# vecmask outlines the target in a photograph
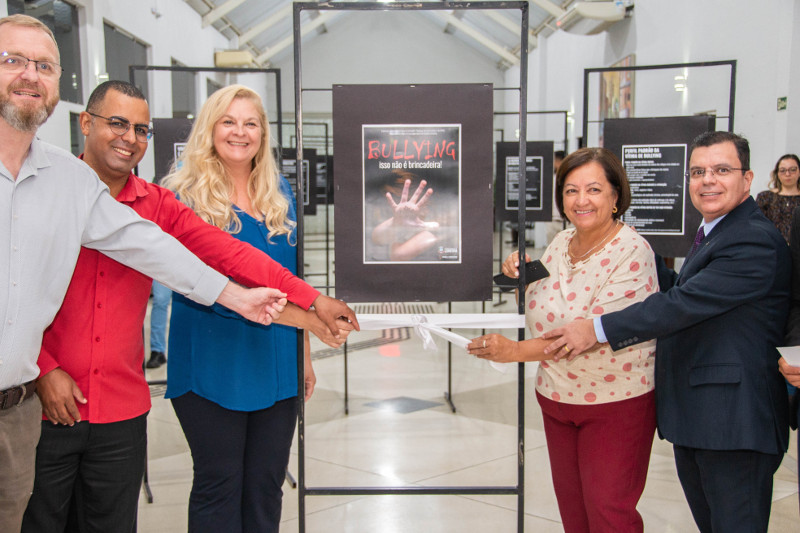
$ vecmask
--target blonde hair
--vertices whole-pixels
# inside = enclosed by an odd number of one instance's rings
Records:
[[[278,168],[270,146],[270,134],[269,125],[261,99],[255,91],[242,85],[231,85],[213,93],[204,104],[192,128],[188,141],[180,158],[174,162],[171,169],[162,184],[173,191],[206,222],[232,233],[238,233],[241,229],[241,223],[230,199],[234,187],[214,145],[214,129],[217,123],[225,114],[233,101],[239,97],[252,102],[258,113],[261,124],[261,145],[252,162],[252,169],[247,184],[247,193],[252,207],[262,218],[269,231],[269,237],[285,234],[290,243],[295,222],[288,219],[289,201],[280,191]]]
[[[52,40],[55,46],[60,61],[60,55],[58,49],[58,45],[52,30],[40,20],[30,16],[22,14],[15,14],[0,18],[0,26],[7,24],[14,26],[33,28],[38,29],[46,33]]]

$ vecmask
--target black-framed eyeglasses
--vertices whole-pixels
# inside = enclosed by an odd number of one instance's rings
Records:
[[[794,167],[784,168],[779,168],[778,171],[779,174],[790,174],[794,173],[798,171],[798,167],[796,166],[792,166]]]
[[[59,64],[48,60],[34,60],[13,53],[5,52],[0,52],[0,68],[8,72],[15,73],[19,73],[25,71],[30,63],[34,63],[38,75],[50,78],[59,78],[63,70]]]
[[[699,180],[704,178],[707,172],[716,177],[723,178],[731,176],[734,171],[740,171],[745,172],[749,170],[745,168],[735,168],[724,166],[718,166],[713,168],[691,168],[684,176],[689,180]]]
[[[122,136],[133,126],[136,139],[140,142],[147,143],[153,135],[153,129],[147,124],[131,124],[128,120],[121,117],[111,116],[113,117],[106,117],[87,111],[89,115],[106,120],[112,132],[118,136]]]

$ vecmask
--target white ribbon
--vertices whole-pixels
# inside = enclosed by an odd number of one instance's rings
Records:
[[[525,327],[525,316],[511,313],[492,313],[490,314],[358,314],[358,320],[362,331],[367,330],[379,330],[406,327],[412,327],[423,341],[423,347],[428,350],[437,350],[431,334],[435,334],[460,347],[465,349],[471,340],[450,331],[444,328],[481,329],[517,329]],[[505,373],[513,367],[514,363],[498,363],[490,360],[491,366],[501,372]]]
[[[508,313],[500,313],[482,314],[475,314],[358,314],[358,320],[362,330],[379,330],[406,327],[412,327],[423,341],[423,347],[431,351],[436,349],[431,334],[435,334],[460,347],[465,349],[471,340],[448,330],[444,328],[479,329],[517,329],[525,327],[525,319],[524,315]]]

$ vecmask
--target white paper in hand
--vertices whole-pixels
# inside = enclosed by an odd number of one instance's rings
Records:
[[[788,347],[779,347],[777,348],[782,357],[788,362],[791,366],[800,367],[800,346],[792,346]]]

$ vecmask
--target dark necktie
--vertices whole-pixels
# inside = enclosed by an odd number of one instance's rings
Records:
[[[699,247],[702,241],[705,237],[704,229],[702,225],[698,231],[695,238],[691,249],[686,259],[693,256]]]

